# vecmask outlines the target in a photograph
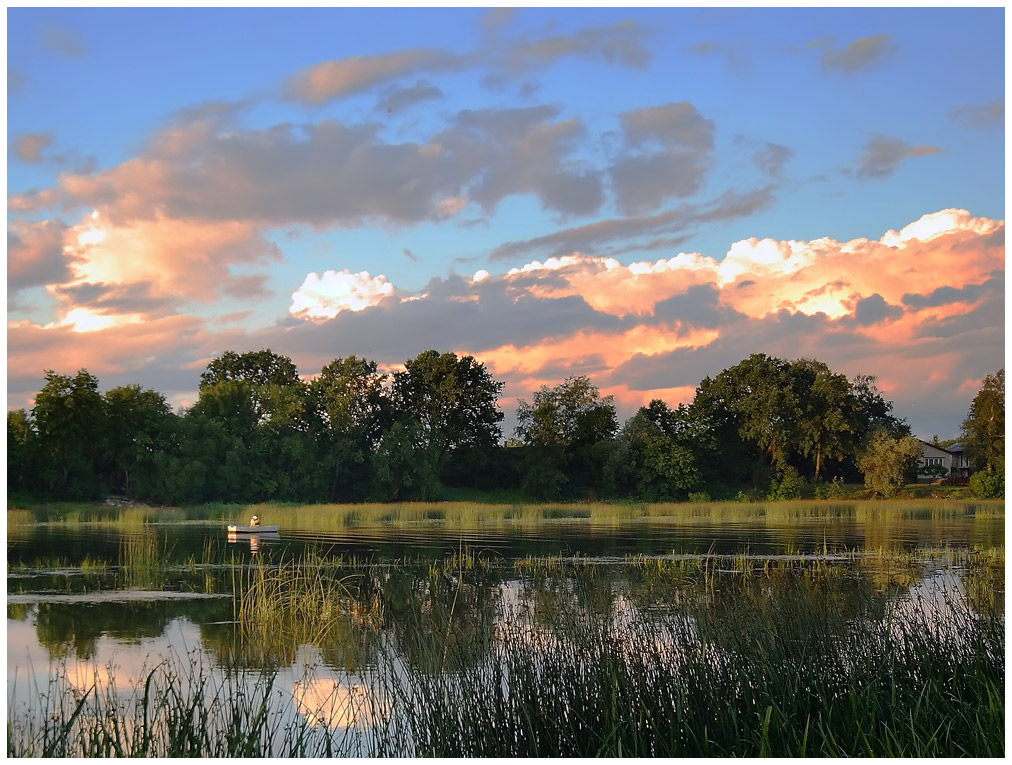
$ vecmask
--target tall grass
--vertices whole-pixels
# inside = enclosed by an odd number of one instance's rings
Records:
[[[889,597],[866,578],[825,560],[725,558],[634,561],[619,589],[601,565],[550,560],[501,568],[511,587],[463,549],[443,566],[432,566],[413,578],[377,566],[352,583],[344,569],[312,556],[293,565],[256,564],[236,586],[239,650],[292,660],[282,646],[327,642],[355,621],[361,634],[338,641],[369,640],[370,655],[360,663],[363,713],[339,725],[321,726],[277,673],[277,658],[262,671],[216,670],[198,662],[165,663],[144,677],[131,694],[116,695],[113,687],[94,684],[85,697],[57,684],[43,698],[42,715],[8,718],[9,756],[187,756],[350,755],[447,757],[1004,756],[1004,661],[1003,554],[953,556],[953,565],[970,569],[970,597],[926,597],[913,588],[900,598]]]
[[[351,588],[354,575],[345,574],[340,566],[311,551],[297,561],[292,560],[275,564],[261,557],[257,563],[234,573],[235,618],[240,630],[239,641],[242,658],[259,666],[284,666],[292,662],[300,645],[323,645],[332,633],[340,631],[346,636],[350,628],[370,628],[376,624],[377,602],[365,596],[356,597]]]
[[[864,500],[798,500],[773,502],[641,503],[533,503],[495,504],[476,502],[424,502],[294,505],[260,504],[231,509],[232,517],[243,520],[256,513],[263,524],[310,531],[342,530],[356,526],[440,524],[453,527],[482,526],[497,524],[535,523],[563,520],[585,520],[592,523],[616,523],[641,520],[676,524],[706,521],[756,520],[775,524],[803,520],[850,520],[862,522],[888,522],[894,520],[940,520],[968,517],[1004,517],[1003,500],[899,500],[887,502]]]

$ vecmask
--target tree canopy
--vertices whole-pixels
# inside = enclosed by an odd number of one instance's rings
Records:
[[[427,349],[392,372],[381,371],[375,361],[354,356],[336,358],[306,380],[289,357],[265,349],[243,353],[228,351],[211,361],[201,376],[197,401],[191,408],[174,414],[162,394],[130,384],[99,393],[99,380],[82,368],[73,377],[49,371],[32,408],[8,413],[8,489],[42,497],[93,498],[110,493],[173,504],[219,501],[347,501],[440,498],[448,487],[519,490],[536,499],[627,497],[653,501],[685,499],[694,491],[716,498],[794,496],[805,481],[821,482],[826,477],[868,480],[884,494],[894,489],[898,473],[886,464],[909,462],[909,430],[866,374],[849,380],[816,359],[786,360],[758,353],[700,382],[692,402],[674,408],[656,398],[620,426],[614,399],[581,374],[538,389],[530,400],[517,400],[515,438],[503,443],[502,382],[472,356]],[[963,434],[976,467],[989,470],[1003,469],[1004,371],[988,376],[970,407]]]

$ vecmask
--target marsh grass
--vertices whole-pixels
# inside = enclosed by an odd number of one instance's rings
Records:
[[[340,564],[310,551],[297,561],[293,560],[274,563],[262,557],[254,564],[234,573],[235,618],[240,630],[240,645],[243,658],[260,666],[286,665],[292,662],[299,646],[325,644],[332,632],[358,628],[370,629],[375,625],[378,605],[375,600],[365,596],[356,597],[351,588],[362,574],[348,574]]]
[[[523,504],[460,502],[367,503],[351,505],[251,505],[233,513],[235,517],[244,518],[257,513],[262,523],[306,530],[332,530],[371,525],[420,525],[438,523],[452,527],[461,527],[507,523],[533,523],[580,520],[592,523],[610,523],[642,520],[676,524],[712,520],[762,520],[772,523],[786,523],[798,520],[827,519],[846,519],[865,522],[880,522],[892,520],[939,520],[978,516],[991,518],[1004,516],[1004,502],[1000,500],[965,500],[933,499],[884,501],[827,499],[768,502],[646,503],[612,503],[606,502]]]
[[[677,524],[724,520],[760,520],[773,524],[816,519],[844,519],[874,523],[896,520],[940,520],[969,517],[993,518],[1004,517],[1004,500],[924,498],[888,500],[813,499],[769,502],[692,502],[670,503],[613,502],[536,503],[463,501],[339,504],[260,503],[252,505],[233,503],[214,503],[186,508],[108,507],[91,503],[57,503],[26,508],[8,507],[8,526],[20,526],[34,522],[113,523],[130,527],[164,521],[195,520],[245,523],[255,513],[264,525],[279,525],[283,528],[325,532],[361,526],[403,526],[437,524],[453,527],[562,521],[584,521],[597,524],[643,521]]]
[[[519,576],[519,598],[505,599],[479,555],[464,548],[416,578],[391,579],[389,569],[366,570],[356,582],[342,565],[312,555],[294,564],[259,562],[239,575],[236,604],[242,652],[263,651],[264,671],[218,671],[194,661],[167,662],[141,679],[131,695],[96,683],[84,692],[56,686],[38,696],[46,714],[8,720],[9,756],[201,756],[346,755],[451,757],[728,756],[1004,756],[1004,550],[937,552],[935,561],[967,572],[968,599],[946,591],[930,596],[913,589],[894,599],[838,561],[806,557],[709,556],[629,560],[620,598],[599,563],[548,558],[501,564],[503,575]],[[324,642],[353,623],[372,640],[363,696],[374,711],[359,726],[316,728],[287,685],[277,683],[277,662],[291,661],[283,646]],[[882,549],[867,559],[905,563],[904,555]]]
[[[355,755],[362,752],[358,730],[341,733],[317,728],[296,711],[297,703],[288,687],[281,685],[273,672],[244,673],[223,672],[193,656],[184,658],[173,657],[144,672],[136,685],[126,688],[117,682],[112,666],[83,684],[63,671],[53,675],[45,688],[37,688],[33,698],[40,714],[23,714],[9,730],[7,749],[8,757],[262,757]]]

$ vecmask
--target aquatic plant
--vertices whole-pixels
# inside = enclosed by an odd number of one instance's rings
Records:
[[[970,598],[913,589],[889,596],[867,576],[852,574],[850,556],[708,556],[629,559],[619,585],[599,563],[551,558],[502,565],[502,574],[521,578],[508,599],[496,572],[464,547],[442,565],[414,574],[400,568],[371,567],[352,580],[343,565],[313,555],[288,565],[259,559],[236,584],[239,653],[215,667],[188,658],[154,667],[129,694],[112,682],[70,686],[66,677],[32,696],[40,708],[8,711],[9,756],[216,756],[329,755],[485,757],[560,756],[1004,756],[1004,730],[1004,551],[935,553],[928,560],[966,573]],[[355,714],[323,715],[277,675],[279,665],[293,661],[283,646],[316,642],[325,653],[328,640],[352,646],[370,639],[368,659],[357,660]],[[903,555],[889,550],[869,551],[869,562],[903,562]],[[322,686],[337,705],[352,703],[334,683]]]

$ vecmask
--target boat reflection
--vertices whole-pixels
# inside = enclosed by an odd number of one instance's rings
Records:
[[[248,533],[242,533],[228,532],[226,541],[230,544],[236,544],[248,541],[251,555],[256,555],[262,544],[269,544],[276,541],[280,541],[280,537],[278,531],[269,531],[252,534]]]

